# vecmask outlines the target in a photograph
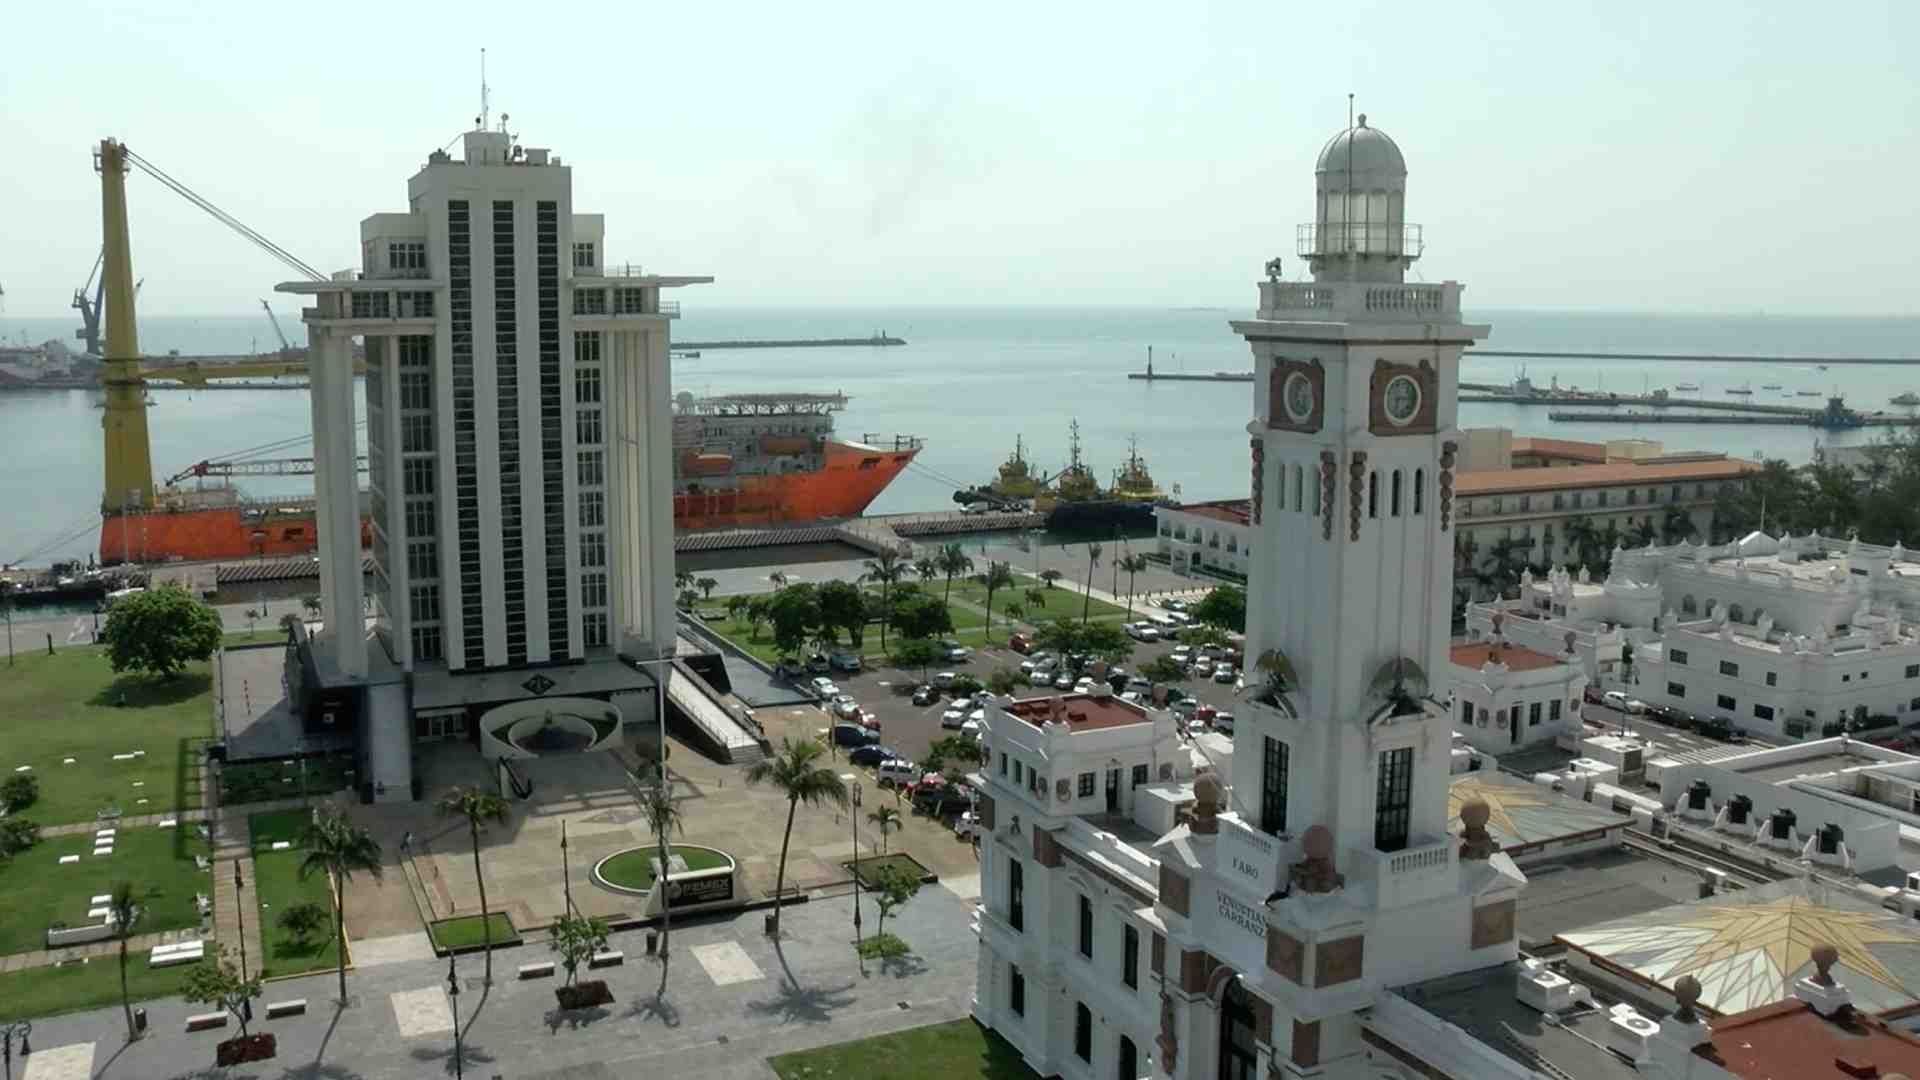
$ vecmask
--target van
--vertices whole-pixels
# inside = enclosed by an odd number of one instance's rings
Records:
[[[915,762],[902,759],[891,759],[880,764],[877,768],[877,783],[882,786],[903,786],[915,783],[920,779],[921,774]]]

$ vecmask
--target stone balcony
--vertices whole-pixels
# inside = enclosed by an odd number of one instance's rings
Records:
[[[1269,281],[1260,283],[1260,305],[1257,317],[1264,320],[1372,323],[1459,323],[1461,286],[1455,281],[1438,284],[1404,284],[1344,282],[1312,283]]]

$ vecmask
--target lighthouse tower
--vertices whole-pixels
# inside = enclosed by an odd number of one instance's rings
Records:
[[[1460,352],[1490,329],[1461,322],[1459,283],[1405,284],[1405,270],[1422,254],[1418,227],[1405,222],[1407,164],[1393,140],[1362,118],[1327,143],[1317,160],[1314,221],[1300,227],[1298,255],[1312,268],[1312,282],[1283,281],[1271,263],[1255,318],[1231,324],[1252,348],[1256,366],[1251,441],[1254,543],[1249,575],[1246,679],[1236,727],[1230,792],[1201,791],[1190,838],[1160,845],[1161,904],[1172,950],[1210,975],[1168,995],[1162,1050],[1171,1076],[1238,1075],[1242,1065],[1276,1076],[1398,1076],[1364,1020],[1384,989],[1514,958],[1513,906],[1525,878],[1487,843],[1478,805],[1449,820],[1450,719],[1429,681],[1448,659],[1457,391]],[[1253,1017],[1246,1040],[1236,1016]]]

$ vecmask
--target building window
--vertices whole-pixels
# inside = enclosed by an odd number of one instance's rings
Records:
[[[1094,940],[1094,921],[1093,912],[1089,898],[1081,894],[1078,898],[1078,947],[1081,955],[1089,959],[1093,958]]]
[[[435,462],[431,459],[421,458],[403,460],[403,490],[405,495],[430,495],[434,493]]]
[[[1410,824],[1411,789],[1414,750],[1410,747],[1384,751],[1380,757],[1376,794],[1376,849],[1383,851],[1396,851],[1407,847]]]
[[[1460,721],[1463,726],[1472,726],[1473,722],[1473,715],[1474,705],[1469,701],[1460,701]]]
[[[429,539],[409,541],[407,547],[409,576],[415,580],[433,579],[439,576],[437,541]]]
[[[1297,464],[1293,468],[1294,476],[1293,494],[1294,504],[1293,508],[1295,512],[1301,512],[1305,505],[1303,489],[1305,485],[1303,467]]]
[[[433,426],[431,413],[430,414],[406,415],[401,418],[402,452],[432,452],[435,448],[433,442]]]
[[[1669,649],[1668,654],[1669,658],[1672,663],[1685,666],[1688,662],[1688,654],[1685,650],[1675,649]]]
[[[407,534],[411,536],[431,536],[435,534],[434,503],[431,499],[407,500],[405,507],[405,526]]]
[[[601,491],[581,491],[578,497],[578,511],[580,528],[597,528],[605,526],[605,493]]]
[[[1717,696],[1716,703],[1719,708],[1730,712],[1736,710],[1737,706],[1734,697],[1722,694]]]
[[[1719,664],[1719,673],[1724,676],[1733,677],[1737,677],[1739,673],[1739,668],[1737,663],[1723,660]]]
[[[640,288],[621,288],[615,290],[616,314],[636,314],[645,313],[645,290]]]
[[[572,245],[573,259],[572,265],[576,269],[592,269],[595,265],[595,245],[591,242],[577,242]]]
[[[1769,671],[1765,673],[1764,677],[1765,685],[1771,687],[1777,685],[1777,673]]]
[[[573,315],[607,315],[607,290],[599,288],[581,288],[574,291]]]
[[[1084,1062],[1091,1063],[1092,1025],[1091,1011],[1082,1003],[1076,1003],[1075,1012],[1074,1045],[1074,1054]]]
[[[1024,1016],[1025,1010],[1025,981],[1022,973],[1017,965],[1009,965],[1009,983],[1010,987],[1009,1002],[1009,1008],[1016,1016]]]
[[[605,453],[600,450],[581,450],[578,456],[578,467],[577,476],[578,484],[583,487],[592,487],[603,486],[605,479]]]
[[[1390,516],[1397,517],[1401,515],[1401,510],[1403,475],[1401,470],[1396,469],[1391,473],[1390,502]]]
[[[576,402],[580,404],[598,404],[602,402],[601,371],[598,367],[578,367],[576,371]]]
[[[583,613],[583,642],[586,647],[605,647],[608,643],[609,627],[607,614],[603,611]]]
[[[1123,952],[1122,975],[1123,981],[1126,986],[1133,989],[1138,989],[1138,969],[1139,937],[1137,929],[1132,924],[1126,924],[1123,929]]]
[[[603,570],[584,573],[581,578],[582,602],[583,607],[596,608],[607,607],[608,595],[607,575]]]
[[[1095,791],[1095,774],[1090,772],[1078,774],[1077,783],[1077,793],[1079,798],[1088,798],[1093,796]]]
[[[417,662],[438,660],[442,658],[443,650],[442,627],[436,625],[414,625],[411,630],[413,660]]]
[[[1552,498],[1552,506],[1556,511],[1564,508],[1565,499],[1563,493],[1555,493]]]
[[[1536,727],[1541,723],[1542,715],[1542,704],[1536,701],[1529,704],[1528,709],[1528,727]]]
[[[1150,772],[1148,764],[1138,764],[1132,767],[1130,781],[1130,786],[1136,788],[1150,782]]]
[[[410,586],[410,614],[413,622],[431,622],[438,621],[441,615],[440,588],[437,584],[428,583]]]
[[[1412,514],[1417,515],[1423,514],[1424,486],[1424,469],[1415,469],[1413,476],[1412,503]]]
[[[1368,476],[1367,490],[1368,510],[1368,518],[1373,519],[1378,519],[1379,504],[1378,475],[1377,471],[1371,471]]]
[[[1009,767],[1009,757],[1003,752],[999,758],[999,770],[1002,776],[1008,775]]]
[[[606,565],[606,552],[604,534],[583,534],[580,541],[580,562],[583,567],[602,567]]]
[[[1523,513],[1531,511],[1531,496],[1523,494],[1519,498],[1519,511]]]
[[[1912,664],[1905,667],[1905,677],[1911,679],[1916,678],[1920,678],[1920,664]]]
[[[1676,682],[1669,682],[1666,687],[1667,694],[1672,697],[1684,699],[1686,695],[1686,689],[1684,685]]]
[[[1016,759],[1013,764],[1013,778],[1016,784],[1023,783],[1023,764],[1020,760]]]
[[[1609,492],[1602,490],[1596,493],[1596,505],[1603,508],[1609,505]]]
[[[394,271],[424,271],[426,267],[426,245],[424,241],[410,240],[389,242],[389,268]]]
[[[600,411],[596,409],[583,409],[578,412],[576,426],[577,442],[581,445],[599,445],[602,440],[602,423]]]
[[[1280,834],[1286,830],[1290,756],[1290,747],[1285,742],[1266,736],[1264,743],[1261,800],[1261,829],[1271,834]]]
[[[1775,716],[1775,710],[1771,705],[1755,704],[1753,707],[1754,716],[1759,719],[1768,721],[1772,721]]]
[[[1008,894],[1008,923],[1016,931],[1024,931],[1024,896],[1023,861],[1016,857],[1009,860]]]

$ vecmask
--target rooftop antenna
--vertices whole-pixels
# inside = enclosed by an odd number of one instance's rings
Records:
[[[482,46],[480,53],[481,85],[480,84],[482,111],[480,129],[485,130],[490,122],[489,88],[487,83],[486,70],[486,49]]]

